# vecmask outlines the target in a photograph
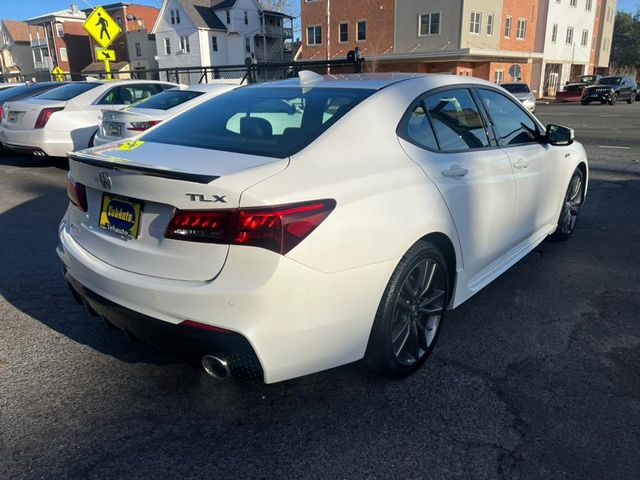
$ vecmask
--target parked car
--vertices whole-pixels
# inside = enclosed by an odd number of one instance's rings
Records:
[[[108,145],[70,154],[68,184],[70,204],[60,226],[58,254],[75,299],[108,322],[172,354],[198,357],[209,374],[221,378],[231,375],[276,382],[363,359],[375,372],[401,378],[416,371],[433,350],[446,310],[458,306],[516,263],[548,236],[567,240],[574,230],[586,192],[588,173],[586,153],[569,128],[542,124],[505,90],[487,81],[449,75],[371,74],[322,77],[311,72],[300,72],[300,78],[242,87],[204,102],[153,128],[133,141]]]
[[[191,86],[181,86],[166,90],[154,96],[118,110],[104,109],[100,111],[100,126],[94,141],[95,146],[116,141],[120,141],[131,138],[169,118],[200,103],[216,96],[237,88],[237,85],[217,84],[199,84]]]
[[[112,108],[123,107],[177,85],[172,83],[146,80],[121,80],[108,82],[92,81],[73,82],[23,101],[9,102],[5,104],[5,114],[0,125],[0,142],[12,150],[25,153],[63,157],[69,152],[90,146],[98,129],[98,117],[100,109],[108,105]]]
[[[555,102],[567,102],[580,101],[582,96],[582,91],[585,86],[592,85],[598,82],[603,77],[600,75],[582,75],[584,76],[577,77],[570,82],[567,82],[563,91],[556,93]]]
[[[40,83],[26,84],[16,86],[9,89],[0,90],[0,123],[4,116],[4,106],[6,102],[23,100],[34,97],[39,94],[66,84],[67,83],[55,82],[44,82]]]
[[[523,104],[524,107],[532,113],[535,113],[536,101],[534,94],[530,90],[529,86],[525,83],[519,82],[513,83],[504,83],[499,85],[508,91]]]
[[[634,78],[629,76],[608,76],[600,79],[597,84],[585,87],[582,92],[581,102],[584,106],[595,101],[602,103],[608,103],[612,105],[616,104],[618,100],[626,100],[628,104],[635,101],[638,88],[637,84]]]
[[[1,91],[16,87],[17,86],[25,85],[25,83],[0,83],[0,91]]]

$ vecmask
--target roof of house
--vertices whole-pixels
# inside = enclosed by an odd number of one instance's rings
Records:
[[[235,5],[236,1],[237,0],[214,0],[210,3],[212,3],[211,8],[216,9],[214,10],[221,9],[227,9],[231,8]]]
[[[207,28],[221,30],[227,30],[226,27],[216,14],[213,6],[222,3],[215,0],[178,0],[180,4],[197,28]],[[228,1],[227,0],[223,0],[222,4]]]
[[[4,19],[2,22],[6,30],[7,30],[14,42],[30,42],[29,32],[33,36],[31,37],[36,38],[38,32],[41,38],[46,38],[44,29],[39,26],[30,26],[24,22]]]

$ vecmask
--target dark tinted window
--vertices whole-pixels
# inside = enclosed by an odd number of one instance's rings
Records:
[[[100,100],[97,104],[104,105],[129,105],[142,100],[149,98],[163,90],[159,84],[130,84],[115,87],[107,92]]]
[[[469,91],[465,89],[447,90],[440,93],[431,95],[425,98],[424,102],[428,111],[441,151],[457,151],[487,147],[489,143],[483,122],[476,105]]]
[[[51,100],[66,101],[101,85],[103,83],[96,82],[94,83],[71,83],[52,90],[37,96],[38,99]]]
[[[199,96],[204,92],[176,90],[167,90],[145,100],[143,100],[126,108],[139,108],[163,110],[167,110],[182,104]]]
[[[483,89],[479,89],[478,94],[492,122],[497,137],[498,145],[505,146],[529,143],[537,141],[537,126],[533,119],[522,110],[515,102],[503,95],[497,92]]]
[[[41,84],[27,85],[13,87],[6,90],[0,91],[0,102],[25,98],[37,95],[53,88],[57,88],[65,84],[58,83],[45,83]]]
[[[529,87],[525,84],[502,84],[501,86],[505,89],[511,93],[529,93],[530,91]]]
[[[404,128],[404,136],[406,139],[419,146],[431,149],[437,150],[438,148],[437,142],[430,122],[424,109],[422,102],[413,108],[406,121]]]
[[[598,83],[600,84],[607,85],[618,85],[621,83],[622,77],[605,77],[601,79],[600,79]]]
[[[372,90],[358,89],[316,88],[284,87],[280,88],[260,87],[248,87],[238,89],[207,101],[162,124],[153,131],[142,137],[144,141],[187,146],[282,158],[292,155],[307,146],[341,117],[363,100],[372,94]]]

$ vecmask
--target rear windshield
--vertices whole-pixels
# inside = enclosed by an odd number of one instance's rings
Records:
[[[503,84],[501,86],[511,93],[526,93],[530,92],[529,87],[525,84]]]
[[[36,98],[46,100],[51,100],[66,101],[101,85],[103,85],[97,82],[95,83],[71,83],[42,94],[37,96]]]
[[[164,91],[127,107],[127,109],[134,108],[138,108],[162,110],[165,111],[182,104],[203,94],[203,92],[176,90],[166,90]]]
[[[304,89],[298,87],[249,87],[238,89],[210,100],[191,109],[142,137],[144,141],[218,150],[281,158],[292,155],[308,145],[350,110],[375,91],[364,89],[316,88]]]
[[[600,84],[607,85],[618,85],[621,83],[622,77],[605,77],[601,79],[600,79],[598,83]]]
[[[30,96],[36,95],[50,89],[64,85],[63,84],[56,84],[41,84],[18,86],[2,91],[0,91],[0,103],[8,100],[20,98],[24,98]]]

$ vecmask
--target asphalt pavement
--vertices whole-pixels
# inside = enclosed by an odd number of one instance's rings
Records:
[[[588,151],[592,167],[588,197],[574,235],[567,243],[545,242],[505,274],[448,316],[441,338],[429,362],[415,375],[399,382],[376,378],[358,363],[274,385],[245,381],[217,382],[198,369],[163,358],[147,345],[131,342],[123,333],[109,330],[74,303],[62,279],[59,261],[55,254],[57,226],[67,206],[64,163],[0,152],[0,479],[331,478],[526,479],[640,479],[640,103],[630,105],[539,105],[537,115],[545,122],[572,126]]]

